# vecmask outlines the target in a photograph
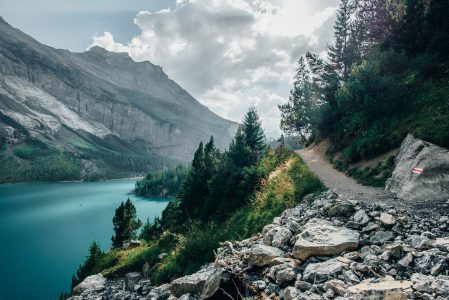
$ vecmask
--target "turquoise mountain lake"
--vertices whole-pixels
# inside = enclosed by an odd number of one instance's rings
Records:
[[[26,184],[8,184],[0,185],[0,300],[31,299],[56,299],[61,291],[69,291],[71,277],[87,254],[88,247],[94,238],[101,246],[102,250],[107,250],[110,246],[113,233],[112,220],[115,209],[120,203],[130,197],[135,205],[139,217],[143,222],[147,217],[151,219],[159,215],[168,203],[166,199],[141,198],[131,195],[136,179],[123,179],[103,182]]]

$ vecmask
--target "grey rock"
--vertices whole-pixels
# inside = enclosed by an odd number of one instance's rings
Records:
[[[391,231],[378,231],[373,235],[371,236],[370,241],[372,243],[379,244],[383,244],[394,239],[394,233]]]
[[[432,249],[424,251],[423,251],[419,253],[419,255],[415,258],[414,262],[415,268],[418,272],[425,274],[430,274],[433,267],[438,265],[439,263],[443,266],[447,266],[446,261],[446,257],[440,254],[439,250],[437,249]]]
[[[408,253],[402,258],[402,259],[398,261],[397,265],[403,268],[407,268],[411,263],[413,260],[413,258],[412,254]]]
[[[330,290],[336,295],[343,296],[348,292],[347,287],[347,286],[343,281],[334,279],[329,281],[324,284],[324,289],[326,290]]]
[[[263,245],[255,245],[251,250],[248,257],[248,263],[254,266],[258,266],[260,267],[268,265],[274,258],[283,256],[284,252],[281,249],[269,246]]]
[[[418,273],[413,273],[411,277],[411,281],[413,282],[413,288],[418,291],[421,292],[432,293],[433,289],[432,291],[431,285],[434,280],[434,276],[429,276]]]
[[[286,246],[291,238],[292,236],[292,232],[288,229],[284,227],[280,227],[274,235],[271,244],[272,246],[280,248]]]
[[[395,194],[398,197],[410,202],[417,201],[447,201],[449,198],[449,172],[447,166],[449,166],[449,151],[435,145],[415,138],[409,134],[403,142],[401,146],[395,162],[395,168],[391,178],[387,180],[385,189]],[[424,171],[418,174],[412,172],[412,168],[422,168]]]
[[[431,287],[432,289],[435,293],[444,297],[447,297],[449,294],[449,276],[445,276],[439,275],[441,276],[437,276],[432,283]]]
[[[214,294],[219,288],[221,277],[222,270],[212,267],[200,270],[196,273],[176,279],[171,282],[170,291],[174,296],[179,297],[183,295],[188,293],[196,295],[201,295],[201,298],[204,299]]]
[[[419,235],[414,235],[406,239],[406,242],[414,248],[417,249],[421,250],[424,249],[428,249],[432,247],[432,241],[428,238],[422,235],[418,236]]]
[[[284,300],[297,300],[300,293],[300,292],[297,288],[293,287],[286,287],[288,288],[284,289]]]
[[[309,264],[304,271],[303,275],[303,279],[313,282],[324,282],[331,278],[338,273],[342,272],[342,270],[348,265],[343,263],[336,259],[331,259],[321,263],[317,263]]]
[[[125,275],[125,285],[127,290],[134,290],[135,285],[137,285],[138,281],[142,278],[141,274],[137,272],[133,272]]]
[[[369,222],[362,230],[364,232],[370,232],[376,230],[380,227],[379,225],[373,222]]]
[[[346,251],[350,251],[357,248],[359,240],[359,233],[350,229],[343,227],[336,227],[326,220],[320,219],[313,219],[303,226],[303,231],[299,234],[297,236],[292,255],[300,260],[304,260],[311,256],[326,255],[336,255]]]
[[[354,206],[350,203],[338,203],[334,205],[327,210],[327,215],[330,217],[348,217],[352,215],[354,211]]]
[[[396,222],[396,220],[392,214],[382,212],[379,218],[382,223],[386,226],[393,226]]]
[[[366,214],[365,210],[360,210],[356,212],[353,217],[353,221],[358,224],[362,226],[368,223],[370,219],[368,215]]]
[[[256,289],[260,291],[265,289],[267,286],[266,282],[262,280],[258,280],[252,283],[254,284],[252,284]]]
[[[410,281],[400,281],[387,279],[382,281],[374,280],[366,280],[356,285],[348,287],[348,291],[350,295],[351,299],[409,299],[412,294],[412,287],[413,283]]]
[[[72,294],[75,296],[80,295],[85,292],[97,291],[102,290],[105,288],[106,278],[104,278],[102,274],[95,274],[97,275],[92,275],[85,278],[81,283],[74,287]]]
[[[298,281],[295,281],[295,287],[297,287],[300,291],[304,292],[310,290],[312,288],[312,284],[308,282],[300,280],[296,280]]]

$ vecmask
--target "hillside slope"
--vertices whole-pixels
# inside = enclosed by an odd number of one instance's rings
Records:
[[[1,164],[4,171],[14,169],[15,174],[2,174],[0,181],[37,180],[49,180],[39,175],[46,172],[36,171],[36,160],[48,156],[51,165],[59,158],[72,166],[74,172],[55,179],[74,179],[93,175],[106,178],[117,172],[134,174],[165,166],[173,161],[189,161],[199,141],[208,139],[212,134],[221,148],[228,144],[236,128],[236,124],[221,118],[202,105],[165,74],[160,67],[147,62],[135,62],[126,53],[111,53],[97,46],[81,54],[52,48],[42,44],[0,19],[0,108]]]

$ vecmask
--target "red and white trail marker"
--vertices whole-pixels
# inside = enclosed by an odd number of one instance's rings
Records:
[[[415,167],[415,168],[412,169],[412,172],[416,174],[418,174],[423,173],[424,169]]]

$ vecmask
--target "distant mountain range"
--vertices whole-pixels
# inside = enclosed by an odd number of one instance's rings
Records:
[[[42,44],[19,30],[12,27],[0,17],[0,182],[17,181],[91,179],[120,177],[141,174],[153,169],[158,169],[181,162],[189,161],[199,142],[213,136],[220,147],[227,147],[237,127],[236,123],[223,119],[209,110],[165,74],[161,67],[148,62],[135,62],[125,53],[115,53],[96,47],[82,53],[73,53],[67,50],[56,49]]]

